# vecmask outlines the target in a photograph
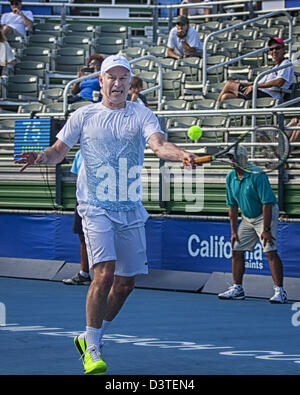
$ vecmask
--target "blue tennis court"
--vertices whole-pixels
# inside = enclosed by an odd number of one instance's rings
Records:
[[[105,337],[104,359],[108,365],[107,375],[248,375],[252,374],[277,375],[298,375],[300,371],[300,327],[296,318],[298,304],[272,305],[265,299],[248,298],[244,301],[221,301],[214,295],[135,288],[120,314],[111,325]],[[5,278],[0,278],[0,297],[2,316],[1,336],[0,375],[53,375],[83,375],[83,367],[73,343],[73,337],[85,328],[85,296],[88,288],[84,286],[66,286],[59,282]],[[4,323],[4,306],[6,313]]]

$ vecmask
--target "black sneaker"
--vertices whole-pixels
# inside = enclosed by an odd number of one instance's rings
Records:
[[[91,280],[90,276],[86,277],[83,276],[79,273],[73,277],[69,279],[63,279],[62,282],[67,285],[90,285],[91,281]]]

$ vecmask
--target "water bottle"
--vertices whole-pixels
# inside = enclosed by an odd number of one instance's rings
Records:
[[[99,101],[100,96],[100,92],[95,90],[92,92],[92,101],[95,103]]]

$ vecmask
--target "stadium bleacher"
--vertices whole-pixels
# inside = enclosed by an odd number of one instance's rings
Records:
[[[57,199],[57,170],[51,166],[32,169],[22,174],[18,173],[19,167],[13,163],[14,131],[13,120],[22,117],[68,116],[79,106],[69,105],[67,114],[63,114],[63,90],[67,82],[76,78],[77,69],[85,64],[88,56],[94,52],[100,52],[105,56],[116,53],[122,54],[132,61],[133,72],[144,80],[144,89],[156,87],[162,90],[163,101],[159,100],[159,90],[151,90],[145,93],[151,108],[161,117],[165,117],[166,131],[169,140],[196,152],[205,152],[206,143],[219,147],[236,135],[238,127],[250,127],[252,120],[252,115],[236,114],[236,110],[252,109],[252,103],[237,99],[217,104],[216,99],[227,79],[253,80],[261,71],[271,67],[271,59],[266,50],[266,44],[270,37],[275,35],[289,41],[290,55],[296,55],[300,48],[300,33],[298,25],[300,10],[294,11],[291,18],[279,13],[239,27],[240,23],[246,22],[251,18],[243,13],[241,20],[229,13],[225,16],[211,16],[211,22],[206,22],[202,19],[190,21],[203,41],[213,32],[215,36],[207,43],[206,84],[203,84],[203,59],[189,58],[179,61],[165,57],[166,42],[169,22],[167,17],[159,17],[155,37],[152,17],[149,13],[150,3],[146,1],[125,2],[135,17],[121,21],[103,20],[90,14],[95,10],[94,2],[89,12],[89,6],[76,8],[75,2],[70,14],[66,13],[65,18],[43,15],[36,17],[33,29],[27,32],[27,41],[18,37],[8,38],[18,61],[13,75],[1,78],[0,125],[0,208],[7,209],[24,208],[73,210],[75,202],[75,179],[70,174],[70,165],[78,146],[71,150],[67,158],[69,162],[60,166],[61,196]],[[144,170],[151,169],[154,173],[151,186],[144,175],[144,205],[151,212],[182,212],[185,202],[174,199],[175,182],[171,183],[170,201],[162,204],[159,193],[159,160],[146,150]],[[203,212],[224,215],[227,211],[225,204],[225,186],[224,181],[228,168],[218,165],[205,165],[204,204]],[[289,169],[285,170],[284,187],[284,215],[296,216],[300,214],[300,161],[293,157]],[[199,124],[203,130],[203,139],[193,142],[187,138],[187,128],[193,124]],[[295,80],[289,98],[300,98],[299,66],[295,66]],[[256,123],[276,124],[277,120],[272,112],[256,116]],[[257,99],[256,107],[267,109],[280,104],[272,100]],[[274,190],[278,190],[278,172],[269,176]],[[286,111],[285,124],[296,114]],[[162,85],[160,88],[158,61],[162,68]],[[292,20],[293,34],[290,38],[289,24]],[[245,56],[237,62],[229,62],[241,55]],[[173,111],[172,115],[164,116],[164,111]],[[286,108],[298,107],[297,101]],[[175,111],[185,111],[180,115],[176,115]],[[153,57],[143,59],[147,54]],[[234,115],[230,114],[230,110],[235,110]],[[250,53],[260,49],[260,53]],[[220,110],[226,110],[221,116]],[[190,182],[196,182],[195,176]],[[141,7],[147,5],[148,9]]]

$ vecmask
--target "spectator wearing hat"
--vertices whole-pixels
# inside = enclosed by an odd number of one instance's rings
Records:
[[[271,73],[267,74],[260,79],[257,86],[257,98],[266,97],[272,97],[281,100],[283,99],[280,89],[289,89],[293,81],[294,75],[294,69],[290,60],[285,57],[285,48],[284,41],[278,37],[273,37],[268,42],[269,52],[277,67],[278,66],[282,66],[290,64],[292,66],[276,71],[276,70]],[[217,100],[222,101],[233,98],[242,98],[246,100],[252,100],[253,83],[241,83],[238,81],[228,80],[220,94]]]
[[[267,175],[264,173],[249,173],[235,166],[233,161],[233,169],[226,175],[226,203],[229,208],[229,216],[231,233],[233,285],[226,291],[218,295],[219,299],[242,300],[246,298],[242,284],[245,267],[245,260],[244,255],[245,251],[252,251],[259,240],[262,244],[263,250],[267,257],[274,285],[274,295],[269,299],[270,303],[276,303],[278,304],[287,303],[287,295],[283,287],[283,271],[282,262],[277,252],[277,229],[279,210],[276,197],[270,185]],[[248,156],[247,149],[242,146],[238,146],[236,150],[232,149],[228,154],[230,160],[247,161]],[[238,212],[239,208],[243,219],[238,227]],[[247,166],[255,167],[255,165],[248,163]]]
[[[6,35],[20,35],[26,38],[26,28],[32,27],[34,19],[32,12],[30,10],[26,11],[22,11],[22,0],[10,0],[11,12],[4,13],[1,18],[1,23],[3,26],[3,33]]]
[[[202,56],[202,52],[203,48],[202,43],[197,32],[194,28],[189,25],[189,19],[185,16],[181,15],[176,18],[176,26],[170,30],[167,46],[167,56],[176,59],[180,59],[191,56]]]

